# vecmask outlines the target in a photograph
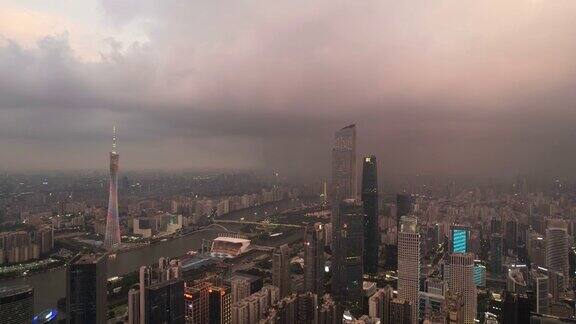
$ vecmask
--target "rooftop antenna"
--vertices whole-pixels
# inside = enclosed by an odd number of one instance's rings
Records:
[[[113,126],[113,134],[112,141],[113,139],[112,146],[112,153],[116,153],[117,142],[116,141],[117,139],[116,126]]]

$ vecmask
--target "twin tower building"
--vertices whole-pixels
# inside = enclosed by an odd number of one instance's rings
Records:
[[[378,253],[380,242],[378,230],[378,199],[377,166],[375,155],[363,157],[361,196],[357,197],[356,125],[349,125],[336,132],[332,150],[331,183],[329,197],[332,215],[332,292],[336,306],[336,318],[343,318],[345,312],[357,317],[362,316],[363,306],[363,283],[364,275],[376,275],[378,271]],[[420,272],[421,265],[420,236],[417,219],[410,216],[403,203],[398,201],[398,298],[409,305],[408,315],[410,323],[417,323],[419,314]],[[469,228],[454,228],[454,237],[450,263],[451,274],[448,286],[451,292],[459,294],[464,303],[463,315],[465,323],[473,323],[476,313],[476,291],[472,276],[473,257],[468,250]],[[305,263],[310,264],[319,263],[318,258],[314,259],[314,253],[306,252],[319,249],[312,246],[319,225],[306,229]],[[323,274],[311,269],[305,269],[306,289],[319,295],[323,294],[319,284]],[[306,268],[320,268],[316,266]]]
[[[366,156],[363,161],[362,187],[361,198],[358,194],[356,149],[356,125],[349,125],[336,132],[334,145],[332,149],[331,183],[329,195],[332,215],[332,270],[332,293],[336,306],[336,318],[341,318],[346,310],[356,316],[361,316],[363,308],[363,282],[364,274],[375,275],[378,269],[378,250],[379,246],[378,223],[378,200],[377,167],[375,156]],[[305,277],[309,277],[313,274],[307,273]]]

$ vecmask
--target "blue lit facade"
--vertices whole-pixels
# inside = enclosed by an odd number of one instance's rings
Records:
[[[475,262],[474,266],[473,271],[474,282],[477,287],[485,287],[486,285],[486,267],[482,264],[478,262]]]
[[[451,235],[452,239],[451,246],[451,253],[468,253],[470,250],[469,244],[470,240],[470,230],[468,227],[456,226],[451,226]]]

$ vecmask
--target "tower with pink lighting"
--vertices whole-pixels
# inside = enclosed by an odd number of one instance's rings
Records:
[[[119,165],[119,155],[116,150],[116,126],[113,129],[113,139],[112,150],[110,153],[110,176],[109,197],[109,201],[107,217],[106,228],[104,243],[104,247],[108,250],[112,250],[116,248],[120,245],[121,241],[118,213],[117,183],[117,176]]]

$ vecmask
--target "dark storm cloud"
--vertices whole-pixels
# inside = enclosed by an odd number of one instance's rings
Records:
[[[112,124],[119,125],[123,161],[127,168],[249,168],[266,166],[287,172],[326,175],[332,131],[354,121],[359,127],[359,153],[376,153],[387,173],[467,173],[574,172],[576,157],[571,148],[574,141],[576,65],[572,55],[576,50],[576,4],[572,1],[501,0],[497,1],[450,0],[427,3],[416,1],[282,1],[265,4],[259,1],[102,1],[105,21],[119,30],[139,21],[149,40],[125,45],[113,39],[98,61],[87,61],[77,58],[66,35],[46,35],[35,48],[22,48],[16,40],[4,41],[0,47],[0,147],[4,153],[0,160],[0,168],[104,167]]]

